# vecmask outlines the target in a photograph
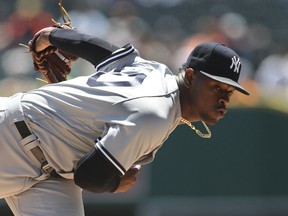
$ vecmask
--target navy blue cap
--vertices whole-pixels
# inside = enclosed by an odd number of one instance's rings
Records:
[[[213,79],[218,81],[235,87],[235,89],[244,94],[249,95],[248,91],[241,86],[238,82],[241,71],[241,63],[240,58],[237,53],[230,48],[221,43],[211,42],[205,42],[195,47],[189,56],[186,63],[188,67],[201,72],[203,74]]]

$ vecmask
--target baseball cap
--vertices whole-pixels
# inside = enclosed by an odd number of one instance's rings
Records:
[[[239,78],[241,70],[241,65],[240,58],[237,53],[232,50],[232,49],[221,43],[211,42],[204,42],[195,47],[190,54],[186,62],[187,66],[195,70],[199,71],[203,74],[217,81],[233,86],[237,90],[245,95],[249,95],[249,92],[238,83]]]

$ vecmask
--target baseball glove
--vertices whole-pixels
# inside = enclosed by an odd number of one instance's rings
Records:
[[[36,51],[36,44],[37,40],[41,34],[42,30],[38,31],[28,43],[29,52],[31,53],[34,66],[35,70],[44,76],[46,83],[55,83],[63,81],[67,79],[67,75],[71,72],[71,65],[73,61],[77,61],[78,57],[71,54],[54,46],[50,46],[43,50],[39,52]],[[56,22],[52,19],[54,23],[52,26],[53,27],[64,29],[73,29],[70,25],[70,18],[68,14],[61,4],[59,2],[59,6],[62,14],[62,17],[65,23],[61,24]],[[68,18],[68,22],[64,17],[65,14]]]

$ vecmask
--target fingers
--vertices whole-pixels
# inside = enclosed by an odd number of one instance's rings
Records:
[[[120,182],[118,189],[113,193],[126,192],[132,188],[136,182],[137,180],[137,176],[140,171],[141,167],[140,165],[135,165],[137,166],[132,166],[125,174],[121,179]]]

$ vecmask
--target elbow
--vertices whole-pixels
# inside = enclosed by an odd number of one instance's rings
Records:
[[[114,192],[118,188],[120,181],[119,171],[106,159],[98,149],[94,148],[89,152],[78,162],[74,172],[74,181],[76,185],[85,190],[91,192],[95,193]]]
[[[74,183],[78,186],[84,190],[94,193],[98,193],[113,192],[118,188],[120,182],[120,178],[119,176],[115,176],[112,178],[99,177],[102,175],[92,175],[94,174],[86,175],[79,175],[78,171],[77,173],[76,171],[74,174]]]

